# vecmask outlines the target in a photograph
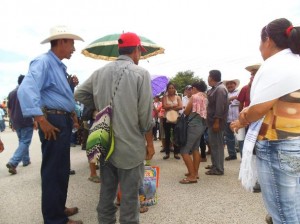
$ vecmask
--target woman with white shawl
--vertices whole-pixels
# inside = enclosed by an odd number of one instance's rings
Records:
[[[232,123],[232,128],[236,131],[240,128],[249,125],[245,141],[242,160],[239,177],[243,185],[247,190],[251,190],[257,177],[261,186],[264,203],[274,223],[300,223],[300,55],[300,27],[294,27],[291,22],[286,19],[282,18],[273,21],[261,29],[261,36],[260,51],[265,62],[261,66],[256,75],[253,82],[250,95],[251,99],[251,105],[240,113],[239,120]],[[253,156],[253,149],[255,147],[256,159]]]

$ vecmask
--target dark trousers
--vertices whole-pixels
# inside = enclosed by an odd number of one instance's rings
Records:
[[[164,124],[162,125],[164,125],[165,135],[165,141],[166,153],[167,155],[170,154],[170,150],[171,136],[171,131],[174,130],[175,126],[175,124],[174,123],[170,123],[166,122],[166,118],[163,119]],[[173,145],[174,149],[174,154],[179,154],[180,150],[176,145]]]
[[[158,119],[155,119],[155,123],[152,129],[153,138],[156,140],[157,138],[157,132],[159,129],[159,124],[157,120]]]
[[[42,163],[41,168],[42,190],[42,212],[45,224],[64,224],[68,222],[68,218],[64,213],[67,196],[69,178],[70,164],[70,141],[67,139],[70,139],[72,130],[72,121],[70,115],[62,115],[51,114],[47,115],[48,121],[54,126],[56,127],[61,131],[56,133],[56,140],[46,140],[44,137],[44,133],[39,129],[40,140],[42,144]]]
[[[206,158],[206,145],[204,135],[204,133],[201,137],[200,144],[201,154],[201,158]]]

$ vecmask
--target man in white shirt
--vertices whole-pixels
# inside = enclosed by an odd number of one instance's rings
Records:
[[[182,110],[179,111],[180,114],[182,114],[185,109],[185,108],[189,101],[189,99],[192,95],[192,87],[191,85],[187,85],[185,88],[184,93],[184,95],[182,99]]]
[[[234,80],[229,80],[223,81],[223,83],[226,87],[228,91],[228,95],[229,105],[228,111],[227,122],[225,126],[225,138],[228,152],[228,156],[225,159],[226,161],[235,160],[237,159],[237,155],[235,147],[235,144],[236,140],[233,132],[230,127],[231,122],[236,120],[237,118],[238,120],[239,112],[239,102],[237,99],[237,95],[238,97],[239,90],[237,89],[240,83],[241,82],[237,79],[232,79]]]

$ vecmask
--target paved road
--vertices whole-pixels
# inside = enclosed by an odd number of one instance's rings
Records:
[[[151,164],[160,166],[161,172],[158,193],[159,200],[157,205],[151,207],[147,213],[141,214],[141,223],[154,224],[239,224],[257,224],[264,223],[266,212],[262,203],[261,194],[249,193],[242,188],[237,178],[240,160],[225,162],[225,176],[208,176],[204,174],[205,170],[204,168],[209,162],[201,163],[200,168],[200,179],[197,184],[183,185],[177,182],[184,177],[186,169],[182,160],[178,161],[171,157],[168,161],[163,160],[159,141],[155,143],[156,153]],[[43,223],[41,212],[40,166],[41,160],[40,145],[37,132],[34,133],[33,140],[30,150],[32,164],[27,167],[23,167],[21,163],[17,170],[17,175],[10,175],[5,166],[17,146],[17,138],[16,134],[7,128],[4,132],[0,133],[1,137],[5,144],[6,149],[0,156],[0,224],[38,224]],[[72,218],[83,220],[85,224],[96,224],[97,220],[96,207],[98,202],[100,185],[91,182],[87,180],[89,173],[87,159],[84,152],[78,146],[71,149],[71,160],[72,168],[76,170],[76,175],[71,176],[70,179],[67,206],[79,206],[80,212]]]

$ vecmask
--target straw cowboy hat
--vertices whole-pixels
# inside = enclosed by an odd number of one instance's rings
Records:
[[[261,64],[259,63],[245,67],[246,70],[250,72],[252,72],[254,70],[258,70],[260,68]]]
[[[41,44],[47,43],[53,40],[60,39],[69,39],[85,41],[82,38],[77,35],[73,34],[68,27],[64,26],[55,26],[50,29],[50,36],[41,42]]]
[[[238,79],[235,79],[231,80],[224,80],[223,83],[226,87],[227,82],[234,82],[236,85],[235,89],[236,88],[238,88],[240,84],[240,81]]]

